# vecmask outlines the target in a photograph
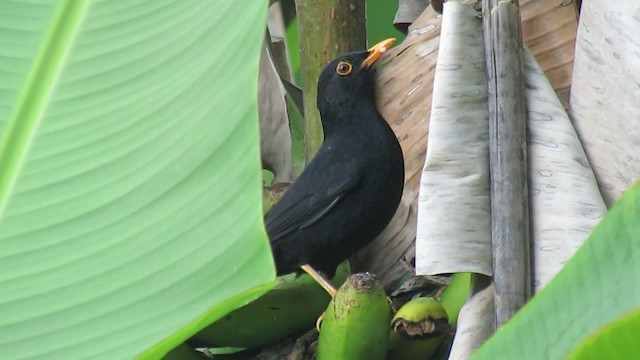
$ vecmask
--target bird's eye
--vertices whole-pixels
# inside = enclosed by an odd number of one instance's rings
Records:
[[[336,68],[336,72],[341,76],[345,76],[351,73],[353,68],[351,63],[346,61],[343,61],[339,62]]]

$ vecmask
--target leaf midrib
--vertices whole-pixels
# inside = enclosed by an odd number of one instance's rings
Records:
[[[84,18],[89,0],[64,0],[59,2],[51,22],[42,39],[41,45],[20,95],[18,103],[8,121],[6,131],[0,141],[0,219],[2,219],[5,208],[11,195],[12,189],[18,176],[49,101],[58,78],[63,69],[65,61],[78,32],[79,27]]]

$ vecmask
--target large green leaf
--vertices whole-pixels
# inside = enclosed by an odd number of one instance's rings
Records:
[[[620,318],[604,327],[584,341],[566,358],[569,360],[597,360],[601,359],[614,360],[625,360],[637,358],[640,353],[640,344],[637,337],[640,332],[640,308],[630,314],[626,314]]]
[[[563,359],[575,348],[613,321],[635,325],[637,335],[637,316],[630,312],[640,310],[640,289],[637,285],[640,281],[640,183],[636,183],[614,206],[576,254],[556,277],[504,326],[474,355],[471,359],[533,359]],[[600,344],[606,344],[606,339],[601,339]],[[625,320],[625,316],[636,317]]]
[[[0,233],[0,358],[97,359],[157,358],[214,319],[258,296],[275,273],[261,218],[261,185],[256,97],[259,50],[265,24],[266,2],[162,0],[96,1],[65,0],[0,2]]]

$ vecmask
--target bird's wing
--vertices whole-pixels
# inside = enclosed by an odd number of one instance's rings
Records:
[[[309,176],[304,179],[300,178],[298,186],[294,184],[266,217],[266,227],[271,242],[275,242],[294,231],[311,226],[324,216],[339,203],[342,198],[348,194],[351,189],[355,188],[362,178],[363,172],[354,166],[345,169],[341,166],[333,166],[330,172],[317,176]]]

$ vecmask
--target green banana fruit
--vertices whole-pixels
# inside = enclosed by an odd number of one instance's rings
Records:
[[[290,274],[278,278],[278,284],[264,295],[258,299],[234,311],[197,333],[194,338],[201,341],[218,346],[250,348],[266,346],[313,328],[316,321],[326,307],[330,300],[329,295],[310,277],[306,274],[300,275]],[[350,272],[349,262],[344,262],[338,268],[332,281],[337,286],[343,283]]]
[[[389,337],[391,312],[389,303],[383,288],[374,275],[367,273],[359,273],[350,276],[344,284],[339,288],[335,297],[328,306],[321,326],[317,349],[317,360],[357,360],[363,359],[372,360],[385,360]]]
[[[388,359],[393,360],[422,360],[431,359],[441,345],[445,338],[445,333],[452,329],[448,323],[448,317],[445,309],[439,302],[432,298],[428,297],[418,297],[410,301],[401,307],[394,317],[391,323],[392,330],[390,334]]]
[[[471,273],[455,273],[452,277],[451,282],[444,291],[439,299],[439,301],[445,309],[449,317],[449,324],[454,327],[456,326],[459,312],[462,307],[469,297],[470,289]]]

